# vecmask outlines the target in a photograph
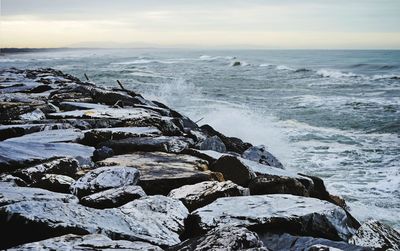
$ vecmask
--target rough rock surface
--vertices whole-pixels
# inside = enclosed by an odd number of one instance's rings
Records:
[[[176,245],[180,242],[179,235],[184,231],[184,219],[188,216],[188,211],[180,201],[170,198],[162,196],[153,196],[136,200],[126,204],[118,208],[100,210],[86,207],[73,203],[65,203],[55,201],[51,203],[39,201],[27,201],[7,205],[0,208],[0,225],[9,231],[2,234],[4,241],[1,242],[0,248],[4,248],[29,242],[62,235],[67,234],[79,234],[102,233],[113,239],[122,239],[132,241],[143,241],[164,247]]]
[[[361,225],[361,227],[357,231],[353,237],[348,242],[359,246],[374,248],[376,250],[400,250],[400,233],[395,230],[391,227],[374,220],[370,220]]]
[[[223,153],[226,152],[226,147],[225,145],[219,137],[215,135],[215,136],[210,137],[205,139],[205,140],[198,144],[198,148],[201,150],[210,150]]]
[[[80,203],[85,206],[102,209],[103,208],[109,208],[118,207],[136,199],[146,196],[145,192],[143,190],[140,186],[133,186],[123,186],[118,188],[110,189],[89,195],[81,198]]]
[[[347,215],[343,209],[330,203],[316,199],[289,195],[259,195],[257,196],[247,196],[220,198],[208,205],[192,212],[188,221],[194,226],[193,231],[198,232],[210,230],[221,224],[225,224],[248,227],[254,228],[261,232],[264,230],[280,230],[302,235],[308,235],[335,240],[343,240],[347,241],[355,232],[354,223]]]
[[[144,242],[138,241],[133,241],[133,242],[122,240],[112,240],[106,236],[98,234],[85,235],[81,236],[79,235],[70,234],[62,236],[48,239],[36,242],[26,244],[15,247],[7,250],[13,251],[22,250],[77,250],[121,250],[144,251],[150,250],[157,251],[163,251],[160,247]]]
[[[296,179],[291,177],[271,175],[264,175],[255,178],[251,180],[248,186],[252,195],[273,194],[289,194],[302,196],[309,197],[309,191],[301,182]]]
[[[213,173],[206,171],[208,168],[207,162],[201,159],[192,156],[181,154],[172,154],[160,152],[138,152],[131,154],[117,156],[98,162],[99,165],[108,166],[113,166],[113,165],[136,168],[140,173],[140,179],[138,184],[142,187],[147,194],[160,194],[167,195],[171,190],[182,186],[215,179]]]
[[[31,186],[36,187],[43,188],[51,191],[63,193],[69,193],[70,187],[75,181],[74,179],[68,176],[63,175],[51,174],[46,174],[38,180],[31,184]]]
[[[263,249],[263,245],[256,233],[252,232],[247,229],[243,227],[226,226],[222,226],[211,230],[206,234],[202,236],[195,238],[189,239],[183,242],[178,245],[171,248],[168,250],[185,250],[204,251],[229,250],[266,250],[268,249]]]
[[[279,168],[284,169],[283,165],[282,164],[277,158],[267,151],[265,146],[263,145],[259,145],[261,146],[253,146],[247,149],[242,155],[243,158],[251,160],[257,162],[261,164],[265,164],[271,166],[273,166]]]
[[[177,199],[181,200],[186,207],[191,211],[209,204],[214,201],[218,198],[223,197],[238,196],[249,195],[248,189],[242,187],[237,185],[230,181],[221,182],[215,181],[207,181],[199,183],[192,185],[188,185],[175,189],[170,192],[168,196]]]
[[[77,195],[78,197],[82,197],[91,194],[112,188],[116,188],[129,185],[135,185],[139,178],[139,173],[137,169],[129,167],[113,166],[111,167],[103,167],[95,169],[87,173],[72,184],[70,188],[73,194]]]

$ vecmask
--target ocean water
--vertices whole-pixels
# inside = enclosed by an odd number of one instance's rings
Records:
[[[127,88],[140,92],[146,97],[163,102],[202,124],[207,123],[223,133],[241,138],[254,144],[263,144],[284,163],[287,169],[318,176],[324,179],[330,192],[344,197],[351,208],[352,214],[362,221],[371,218],[379,219],[400,230],[400,51],[274,50],[225,50],[110,49],[106,50],[81,50],[0,55],[0,68],[14,67],[23,68],[52,67],[77,76],[83,79],[84,72],[95,82],[100,85],[117,87],[116,79],[121,80]],[[240,66],[233,66],[235,62],[240,62]]]

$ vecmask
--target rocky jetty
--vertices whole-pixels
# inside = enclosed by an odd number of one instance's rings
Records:
[[[104,88],[54,69],[21,70],[12,68],[0,70],[0,203],[1,249],[20,250],[400,250],[400,233],[385,224],[375,221],[360,224],[350,213],[343,199],[330,194],[320,178],[291,172],[263,146],[254,146],[237,138],[224,135],[208,125],[199,126],[187,117],[159,102],[146,99],[139,94],[120,85],[112,89]]]

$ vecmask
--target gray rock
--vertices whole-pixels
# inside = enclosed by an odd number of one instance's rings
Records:
[[[354,251],[366,251],[372,249],[369,249],[353,245],[347,243],[342,241],[333,241],[326,239],[301,236],[297,236],[291,235],[287,233],[279,234],[267,233],[262,234],[258,234],[261,240],[268,249],[276,251],[321,251],[335,251],[339,250]]]
[[[0,182],[6,182],[12,184],[14,186],[27,186],[26,182],[20,178],[6,173],[2,174],[0,174]]]
[[[211,230],[204,235],[196,238],[189,239],[168,250],[184,251],[182,250],[205,251],[230,250],[268,250],[263,248],[263,245],[256,233],[252,232],[247,229],[243,227],[227,226],[221,226]]]
[[[47,190],[37,188],[19,187],[13,186],[13,183],[4,182],[0,182],[0,206],[12,204],[20,202],[38,201],[57,202],[77,202],[77,198],[75,196],[71,195],[64,194],[51,192]]]
[[[219,137],[215,135],[215,136],[210,137],[205,139],[205,140],[198,144],[198,148],[201,150],[210,150],[223,153],[226,152],[226,148],[224,144]]]
[[[67,129],[72,127],[68,124],[56,123],[52,124],[34,124],[12,125],[0,125],[0,140],[4,140],[10,138],[23,136],[23,135],[36,132],[47,130],[63,129]]]
[[[211,164],[218,160],[221,157],[225,155],[230,155],[227,153],[222,153],[211,150],[201,150],[190,148],[184,150],[183,153],[187,154],[203,159],[207,161]]]
[[[400,250],[400,233],[394,229],[387,225],[375,220],[370,220],[361,225],[361,226],[354,235],[348,242],[360,246],[374,248],[374,250]]]
[[[72,157],[78,160],[81,165],[91,165],[91,159],[94,148],[73,143],[57,143],[23,142],[10,142],[4,141],[0,143],[0,168],[3,170],[14,170],[18,168],[51,160],[57,157]]]
[[[113,239],[122,239],[130,241],[145,241],[163,247],[173,246],[181,242],[179,236],[184,231],[184,219],[188,216],[188,211],[180,201],[170,198],[162,196],[152,196],[139,199],[128,203],[118,208],[106,209],[100,210],[82,206],[74,203],[29,201],[16,203],[0,207],[0,224],[3,228],[9,230],[2,234],[3,241],[0,244],[0,248],[5,248],[29,242],[41,240],[52,237],[68,234],[81,234],[102,233]]]
[[[133,242],[122,240],[112,240],[106,236],[98,234],[94,234],[81,236],[81,235],[68,234],[63,236],[48,239],[36,242],[30,243],[7,249],[11,251],[24,250],[49,250],[82,250],[128,250],[137,251],[144,250],[163,251],[160,247],[144,242],[138,241],[133,241]]]
[[[98,161],[103,160],[107,158],[112,157],[114,155],[114,151],[110,148],[105,146],[103,146],[97,149],[93,152],[93,158],[92,156],[93,161]]]
[[[215,179],[215,175],[207,170],[208,168],[208,163],[201,159],[192,156],[181,154],[174,154],[159,152],[137,152],[131,154],[115,156],[99,162],[98,165],[109,166],[118,166],[133,167],[140,171],[140,180],[138,184],[142,187],[147,194],[161,194],[166,195],[173,189],[183,186],[211,180]]]
[[[42,120],[46,118],[46,116],[41,110],[37,108],[34,111],[20,115],[19,117],[21,120],[30,121],[37,121]]]
[[[136,137],[128,138],[120,140],[111,140],[101,144],[103,146],[111,147],[116,154],[122,154],[134,152],[139,151],[150,151],[148,152],[156,151],[160,151],[172,153],[179,153],[188,148],[193,144],[193,140],[183,137],[179,137],[173,136],[169,137],[163,136],[157,137]]]
[[[253,146],[247,149],[242,155],[243,158],[247,159],[263,164],[276,167],[279,168],[284,169],[283,165],[282,164],[277,158],[267,151],[265,146],[264,145],[261,145],[257,146]]]
[[[170,192],[168,196],[177,199],[181,200],[186,207],[191,211],[209,204],[216,200],[218,198],[225,197],[238,196],[249,195],[248,189],[242,187],[237,185],[230,181],[221,182],[215,181],[207,181],[199,183],[192,185],[188,185],[175,189]]]
[[[76,119],[81,118],[85,118],[102,119],[100,118],[109,119],[120,119],[120,118],[132,120],[140,120],[146,118],[152,118],[159,119],[160,115],[153,111],[141,108],[120,109],[114,108],[104,108],[100,109],[78,110],[63,112],[53,113],[47,114],[47,117],[53,119],[76,118]]]
[[[80,203],[83,205],[90,207],[102,209],[105,208],[109,208],[118,207],[136,199],[146,196],[145,192],[143,190],[140,186],[122,186],[122,187],[111,189],[89,195],[81,198]]]
[[[45,174],[42,178],[34,182],[31,186],[36,187],[42,188],[50,191],[64,193],[69,193],[70,186],[76,181],[72,178],[64,175],[50,174]]]
[[[292,232],[301,235],[310,235],[333,240],[343,240],[347,241],[355,231],[355,224],[343,209],[330,203],[313,198],[301,197],[290,195],[260,195],[256,196],[245,196],[220,198],[208,205],[198,209],[191,213],[188,220],[189,224],[193,227],[192,232],[196,232],[207,231],[221,224],[249,227],[262,231],[271,231],[276,230]]]
[[[255,178],[251,180],[248,186],[252,195],[273,194],[289,194],[302,196],[309,197],[310,195],[308,190],[301,182],[294,178],[290,177],[271,175],[264,175]]]
[[[135,185],[139,178],[139,172],[136,168],[117,166],[113,166],[111,167],[101,167],[90,171],[76,181],[71,185],[71,192],[79,197],[81,197],[98,192],[113,188],[116,188],[129,185]]]
[[[49,130],[37,132],[29,134],[26,134],[20,137],[16,137],[5,140],[5,142],[25,142],[44,143],[48,143],[71,142],[76,142],[80,139],[83,138],[83,133],[81,130],[77,129],[60,129],[58,130]]]

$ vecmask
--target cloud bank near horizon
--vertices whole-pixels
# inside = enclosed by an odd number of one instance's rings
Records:
[[[351,48],[361,49],[374,48],[380,49],[400,48],[400,0],[328,0],[324,1],[312,0],[299,1],[291,0],[251,0],[247,1],[229,0],[212,1],[172,0],[168,1],[152,0],[145,1],[127,0],[112,1],[108,0],[1,0],[0,47],[63,47],[67,46],[78,47],[84,46],[117,47],[151,46],[158,47],[204,47],[259,48]]]

